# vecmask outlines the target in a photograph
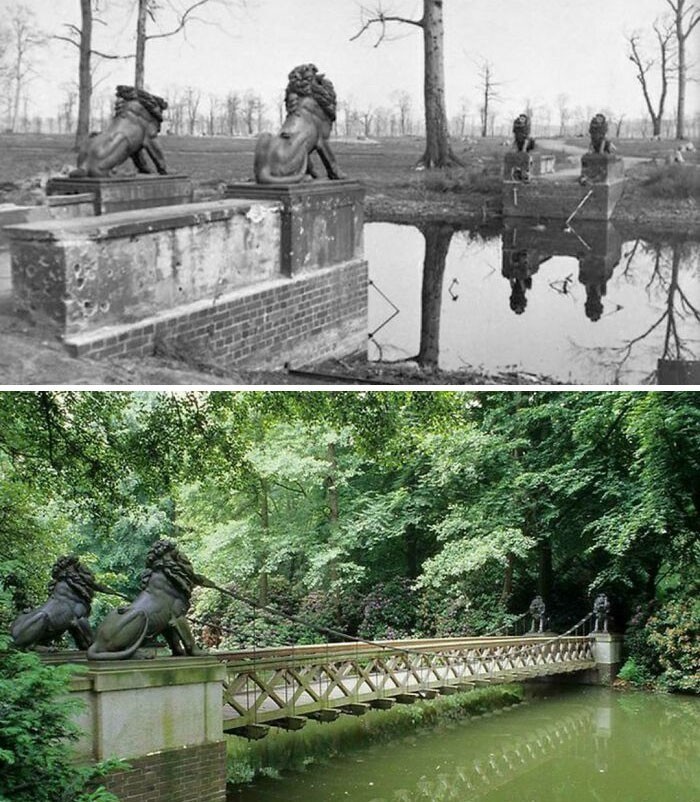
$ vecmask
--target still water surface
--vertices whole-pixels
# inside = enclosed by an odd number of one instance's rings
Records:
[[[438,224],[419,229],[415,226],[374,223],[365,226],[365,248],[370,270],[368,360],[377,362],[415,359],[425,367],[455,370],[470,368],[493,374],[516,371],[561,382],[579,384],[679,383],[673,378],[674,364],[700,360],[700,242],[623,238],[611,223],[584,222],[565,232],[562,224],[506,220],[502,232],[483,235]]]
[[[544,696],[496,715],[445,726],[363,749],[321,765],[313,765],[304,773],[260,781],[251,786],[229,791],[229,802],[335,802],[472,802],[656,802],[698,802],[700,798],[700,698],[615,692],[604,688],[578,688],[543,690]]]

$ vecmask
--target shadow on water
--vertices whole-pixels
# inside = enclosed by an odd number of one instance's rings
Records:
[[[673,800],[684,802],[700,798],[700,765],[696,759],[697,728],[700,724],[700,699],[620,693],[603,688],[544,689],[542,697],[497,716],[466,721],[402,738],[311,767],[307,772],[229,790],[228,802],[269,802],[276,800],[319,802],[348,799],[354,802],[442,802],[479,800],[507,802],[517,799],[553,802],[661,802]]]
[[[467,231],[439,223],[416,226],[376,223],[366,226],[366,248],[370,269],[368,361],[376,363],[414,362],[424,368],[456,371],[469,368],[495,375],[508,371],[576,384],[697,383],[700,379],[698,345],[700,330],[700,242],[622,236],[611,223],[586,221],[564,228],[562,223],[506,219],[499,234]]]

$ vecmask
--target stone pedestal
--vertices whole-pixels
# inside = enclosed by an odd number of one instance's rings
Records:
[[[506,180],[524,181],[545,174],[550,174],[554,172],[554,157],[550,155],[546,155],[535,152],[515,151],[511,151],[506,153],[504,157],[503,176]]]
[[[618,634],[606,633],[601,632],[595,634],[593,646],[593,655],[597,665],[598,684],[608,685],[611,684],[617,675],[622,663],[622,652],[623,636]]]
[[[587,153],[582,156],[581,163],[581,174],[582,178],[592,183],[606,183],[624,178],[624,163],[622,158],[613,154],[607,154]]]
[[[363,259],[363,226],[364,218],[363,205],[365,189],[359,182],[350,180],[328,181],[318,180],[298,184],[260,185],[252,183],[231,184],[226,187],[225,197],[275,201],[281,204],[281,267],[283,276],[292,276],[302,271],[312,270],[356,259]]]
[[[46,195],[88,193],[93,195],[94,215],[101,215],[115,212],[191,203],[193,198],[193,183],[187,176],[178,175],[139,174],[128,176],[116,176],[95,178],[87,177],[76,178],[70,177],[50,179],[47,184]]]
[[[225,796],[226,753],[222,725],[222,684],[225,678],[225,667],[216,658],[207,657],[160,658],[153,660],[97,661],[87,663],[87,670],[72,679],[71,696],[85,703],[75,719],[83,733],[75,748],[78,761],[88,763],[113,757],[127,759],[131,768],[108,775],[103,782],[108,789],[131,802],[224,802]]]

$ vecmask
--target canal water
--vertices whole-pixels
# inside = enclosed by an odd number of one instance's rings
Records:
[[[690,363],[697,369],[700,352],[700,242],[623,237],[610,222],[582,222],[565,230],[563,222],[545,224],[524,220],[506,220],[501,230],[482,233],[437,224],[419,227],[381,223],[365,225],[365,248],[370,268],[368,361],[372,362],[414,360],[425,367],[452,371],[472,368],[494,376],[511,373],[575,384],[683,383],[678,374]]]
[[[306,771],[229,789],[228,802],[472,802],[641,802],[698,802],[700,798],[700,698],[620,692],[590,687],[569,687],[540,690],[541,696],[496,715],[467,720],[368,747],[320,765],[311,765]]]

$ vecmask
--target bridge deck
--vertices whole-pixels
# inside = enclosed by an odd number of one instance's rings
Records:
[[[395,703],[411,703],[419,699],[479,686],[517,681],[595,668],[590,637],[570,636],[566,637],[456,638],[435,640],[379,642],[375,645],[343,643],[269,649],[220,654],[227,667],[227,680],[224,692],[224,730],[241,734],[264,733],[266,724],[299,729],[305,722],[302,716],[331,720],[342,712],[359,715],[371,707],[389,707]]]

